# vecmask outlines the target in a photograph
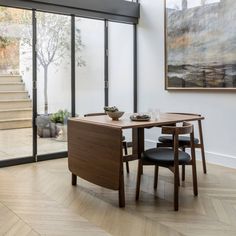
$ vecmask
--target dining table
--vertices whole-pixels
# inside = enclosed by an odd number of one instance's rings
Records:
[[[145,141],[144,133],[146,128],[159,127],[185,122],[203,120],[204,117],[196,115],[173,114],[169,113],[161,113],[159,119],[151,119],[148,121],[132,121],[128,115],[123,116],[119,120],[115,121],[106,115],[102,116],[81,117],[71,118],[68,121],[68,165],[69,169],[72,174],[72,185],[77,185],[77,177],[78,177],[105,188],[118,191],[118,197],[119,207],[125,207],[124,173],[123,166],[123,162],[140,159],[145,147],[144,143]],[[127,129],[132,129],[132,152],[128,155],[124,156],[122,147],[123,130]]]

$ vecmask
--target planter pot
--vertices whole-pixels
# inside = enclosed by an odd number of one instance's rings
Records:
[[[36,121],[37,127],[37,133],[40,138],[54,138],[58,136],[60,130],[58,128],[54,122],[53,124],[50,120],[50,117],[47,115],[41,115],[39,116],[38,116]]]
[[[56,139],[58,141],[67,142],[67,125],[59,123],[57,123],[56,126],[59,131],[58,135]]]

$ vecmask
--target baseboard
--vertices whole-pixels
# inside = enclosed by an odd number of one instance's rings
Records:
[[[236,169],[236,156],[221,154],[222,153],[217,153],[206,151],[205,152],[206,160],[209,164],[210,163],[218,165],[227,167],[234,168]],[[156,141],[150,140],[151,139],[146,139],[145,142],[145,147],[146,149],[156,147]],[[196,150],[196,155],[198,160],[201,160],[201,154],[199,149]]]

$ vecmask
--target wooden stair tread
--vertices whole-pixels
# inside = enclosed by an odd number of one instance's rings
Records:
[[[1,110],[0,108],[0,112],[11,112],[24,111],[32,111],[32,108],[20,108],[18,109],[7,109]]]
[[[6,75],[2,74],[1,73],[0,77],[23,77],[20,75],[14,75],[4,74]]]
[[[0,95],[2,93],[29,93],[26,91],[0,91]]]
[[[29,98],[25,99],[18,99],[4,100],[0,100],[0,102],[7,102],[5,103],[10,102],[20,102],[29,101],[33,101]]]
[[[28,91],[26,91],[24,81],[22,80],[22,76],[18,75],[0,75],[0,130],[6,129],[10,129],[27,128],[32,127],[32,99],[30,99]]]
[[[24,85],[24,82],[0,82],[0,86],[3,85]]]
[[[17,121],[15,122],[22,121],[30,121],[33,119],[31,118],[18,118],[16,119],[10,119],[4,120],[0,120],[0,123],[5,122],[14,122]]]

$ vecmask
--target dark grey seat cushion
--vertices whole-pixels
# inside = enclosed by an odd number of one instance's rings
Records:
[[[171,144],[173,141],[173,137],[171,135],[167,135],[165,136],[160,136],[158,139],[159,142],[166,144]],[[182,146],[186,145],[190,145],[190,137],[188,136],[179,136],[179,145]],[[194,143],[197,144],[199,143],[199,139],[195,138],[194,139]]]
[[[173,166],[174,164],[174,150],[169,148],[154,148],[145,151],[142,156],[143,160],[152,162],[152,163],[161,165],[166,166]],[[185,164],[187,164],[191,159],[190,155],[188,153],[181,151],[179,151],[179,163],[180,165]]]

